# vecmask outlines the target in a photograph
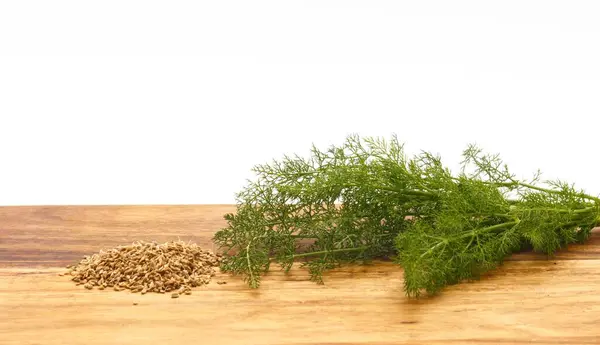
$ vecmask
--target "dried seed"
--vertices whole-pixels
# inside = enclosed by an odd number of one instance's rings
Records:
[[[140,292],[144,294],[150,292],[184,294],[194,286],[206,284],[215,273],[214,267],[218,265],[218,257],[194,244],[181,241],[162,243],[138,241],[128,246],[121,246],[108,250],[102,250],[96,254],[86,256],[75,266],[68,266],[71,270],[67,273],[73,276],[73,281],[90,286],[97,286],[101,289],[112,287],[117,291],[128,289],[132,292]]]
[[[178,293],[174,293],[170,296],[173,298],[178,298],[179,296],[179,294]]]

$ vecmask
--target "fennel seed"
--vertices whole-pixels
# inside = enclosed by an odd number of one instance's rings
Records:
[[[110,286],[116,291],[129,290],[133,293],[147,294],[151,292],[163,294],[170,292],[175,299],[184,294],[189,295],[192,287],[208,284],[210,280],[215,274],[215,267],[219,265],[220,257],[191,243],[176,241],[159,244],[152,242],[139,241],[130,245],[117,247],[110,250],[104,250],[92,255],[87,255],[77,264],[69,266],[68,274],[77,285],[83,285],[87,289],[92,289],[96,285],[100,291]]]

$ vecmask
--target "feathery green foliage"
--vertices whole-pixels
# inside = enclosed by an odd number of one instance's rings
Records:
[[[297,259],[302,259],[315,282],[321,283],[324,271],[349,262],[367,262],[376,258],[393,257],[404,269],[405,292],[410,296],[418,296],[424,291],[433,295],[445,286],[477,277],[501,264],[508,255],[527,247],[550,255],[567,244],[584,241],[600,219],[600,199],[585,194],[562,182],[548,182],[546,187],[539,187],[539,174],[530,182],[517,181],[497,155],[485,154],[472,144],[463,153],[464,160],[460,174],[454,175],[442,163],[440,157],[424,152],[409,159],[395,136],[389,141],[377,138],[360,138],[355,135],[347,138],[345,144],[322,151],[313,146],[310,158],[285,156],[282,160],[256,166],[253,170],[259,176],[237,195],[237,213],[225,215],[228,226],[216,233],[214,240],[226,253],[221,267],[224,271],[242,275],[252,288],[259,287],[261,274],[268,271],[271,263],[277,262],[287,271]]]

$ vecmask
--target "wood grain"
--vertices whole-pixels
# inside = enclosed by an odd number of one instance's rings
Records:
[[[195,241],[206,248],[212,248],[211,237],[224,224],[223,213],[235,211],[231,205],[188,206],[0,207],[0,344],[224,344],[395,344],[600,344],[600,267],[600,234],[595,234],[586,245],[571,246],[551,260],[539,255],[525,253],[514,256],[500,269],[478,282],[461,284],[446,289],[439,297],[414,301],[403,296],[401,268],[388,262],[380,262],[367,266],[344,267],[325,276],[325,286],[311,283],[305,270],[295,268],[288,276],[274,270],[264,278],[261,290],[249,290],[242,281],[219,272],[211,284],[194,290],[192,295],[173,300],[165,295],[93,290],[89,291],[58,275],[65,266],[101,249],[142,240],[166,241],[176,239]],[[224,280],[228,284],[218,285],[216,280]]]

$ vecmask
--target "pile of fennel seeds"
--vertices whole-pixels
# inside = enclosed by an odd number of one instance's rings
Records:
[[[171,293],[172,298],[176,298],[183,294],[191,294],[191,288],[208,284],[215,273],[215,269],[219,264],[219,256],[194,244],[181,241],[175,241],[158,244],[154,242],[139,241],[129,245],[121,246],[85,257],[76,265],[67,266],[74,282],[88,289],[96,288],[102,290],[111,288],[116,291],[129,290],[134,293],[145,294],[149,292],[162,293]]]

